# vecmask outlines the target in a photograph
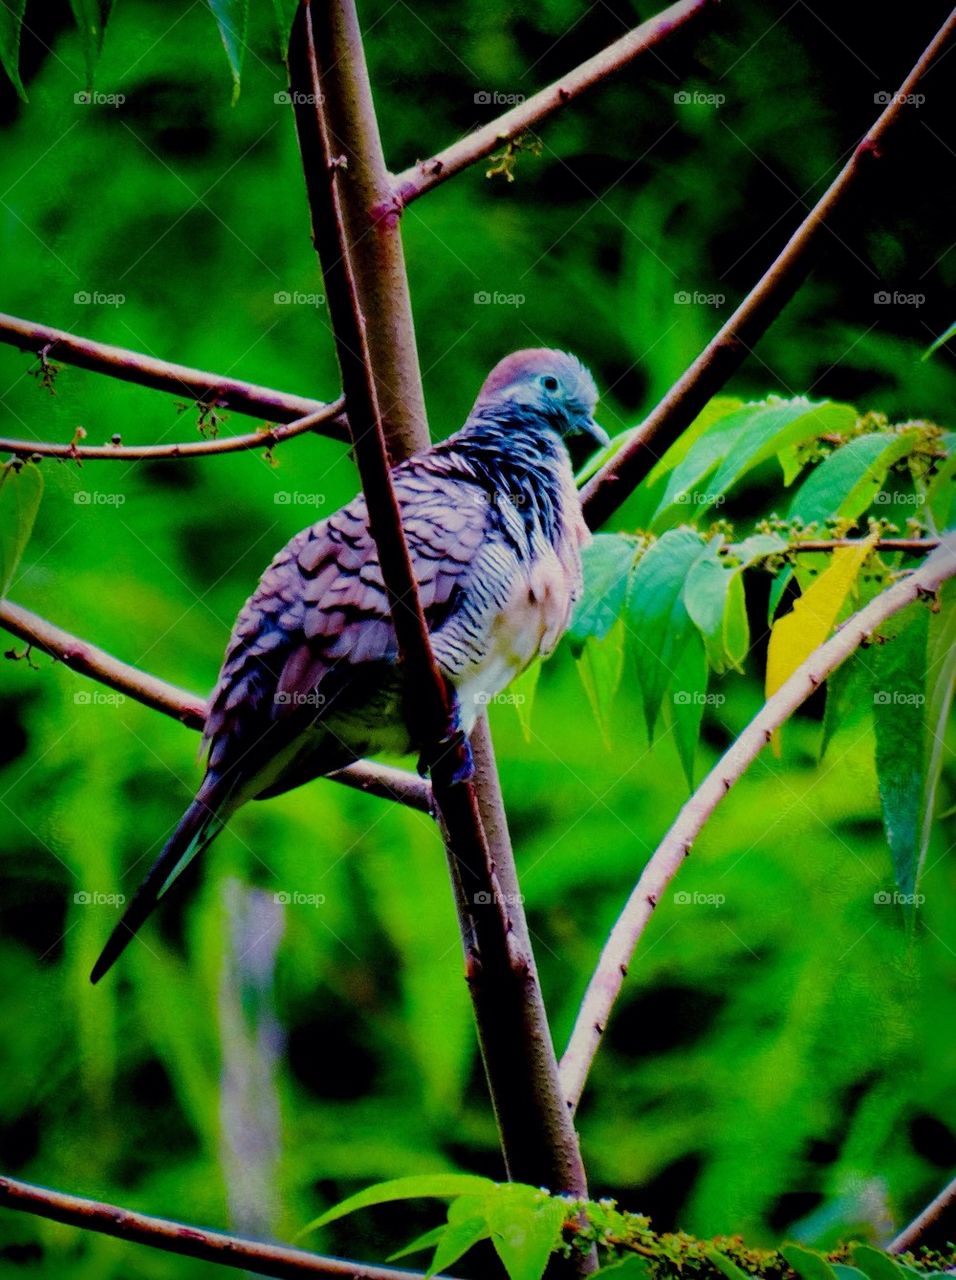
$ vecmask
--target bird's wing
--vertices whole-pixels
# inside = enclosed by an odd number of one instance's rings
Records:
[[[281,726],[308,717],[313,723],[322,717],[324,704],[314,696],[334,669],[336,690],[348,683],[354,668],[395,658],[397,645],[364,497],[360,496],[337,513],[297,535],[271,564],[237,621],[218,685],[212,697],[205,732],[210,745],[210,767],[222,767],[254,735],[261,740],[269,722],[277,727],[275,746],[284,739]],[[432,474],[418,465],[398,467],[392,474],[422,604],[431,631],[439,628],[466,587],[490,525],[492,505],[481,488],[456,477]]]

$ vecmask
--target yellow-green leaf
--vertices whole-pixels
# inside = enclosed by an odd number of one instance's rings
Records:
[[[0,596],[5,596],[12,582],[24,550],[30,538],[43,490],[43,478],[38,465],[10,463],[0,469]]]

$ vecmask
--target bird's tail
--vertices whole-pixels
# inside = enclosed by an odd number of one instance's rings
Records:
[[[228,805],[229,789],[224,789],[215,776],[208,774],[196,797],[187,809],[153,865],[137,889],[123,916],[115,927],[91,972],[90,981],[95,984],[108,972],[154,909],[161,898],[194,858],[203,851],[222,829],[234,805]]]

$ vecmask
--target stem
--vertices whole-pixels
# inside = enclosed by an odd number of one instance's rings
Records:
[[[424,1280],[422,1273],[372,1265],[324,1256],[293,1248],[241,1238],[139,1213],[122,1207],[46,1189],[0,1175],[0,1207],[27,1213],[165,1251],[271,1277],[285,1278],[307,1276],[336,1277],[340,1280]],[[451,1280],[446,1275],[435,1280]]]
[[[569,1107],[576,1108],[633,953],[661,897],[689,853],[695,838],[729,791],[769,742],[772,733],[790,717],[838,667],[890,617],[923,596],[936,593],[944,581],[956,574],[956,535],[949,536],[917,570],[896,583],[847,620],[833,636],[811,654],[767,702],[697,788],[646,865],[621,914],[612,928],[584,997],[561,1066],[561,1079]]]
[[[394,177],[392,186],[396,197],[402,207],[544,121],[575,99],[663,41],[712,4],[714,0],[681,0],[647,20],[552,84],[428,159],[419,162]]]
[[[119,445],[91,446],[0,438],[0,451],[28,457],[36,455],[80,461],[91,460],[154,460],[216,455],[262,448],[269,449],[287,440],[341,419],[344,407],[344,398],[283,426],[271,427],[246,434],[212,439],[160,445],[128,446]]]
[[[894,1255],[909,1251],[934,1227],[947,1223],[956,1207],[956,1179],[953,1179],[925,1209],[886,1246],[886,1251]]]
[[[0,342],[52,358],[124,381],[187,397],[200,403],[282,423],[291,423],[327,408],[323,402],[281,392],[239,380],[164,361],[119,347],[75,336],[65,331],[0,313]],[[340,415],[328,421],[325,433],[340,439],[347,439],[347,427]]]
[[[70,668],[194,729],[202,729],[206,711],[204,700],[118,659],[24,608],[5,600],[0,602],[0,626],[31,646],[41,650]],[[395,801],[425,812],[432,812],[431,789],[427,782],[402,769],[360,761],[328,777],[352,788]]]
[[[419,729],[429,758],[443,764],[432,786],[443,827],[480,1040],[509,1177],[586,1197],[586,1183],[573,1127],[560,1094],[556,1062],[520,901],[500,891],[514,882],[513,859],[501,810],[497,778],[484,725],[473,736],[477,783],[451,784],[449,767],[450,694],[433,656],[388,466],[388,452],[397,459],[429,444],[396,209],[384,164],[356,15],[350,0],[324,6],[300,5],[290,46],[290,71],[315,241],[319,246],[358,463],[403,664],[418,695]]]
[[[769,552],[767,557],[799,552],[824,552],[843,547],[858,547],[869,539],[844,537],[829,539],[809,539],[792,542],[778,552]],[[933,537],[893,538],[881,538],[870,544],[875,550],[902,551],[915,554],[933,551],[939,544],[941,539]],[[735,544],[726,544],[720,548],[722,554],[734,555],[739,553],[740,547]]]
[[[582,494],[587,520],[593,529],[603,524],[615,512],[663,454],[736,371],[806,278],[819,251],[823,230],[831,225],[836,211],[874,161],[882,157],[885,140],[903,116],[921,80],[956,34],[956,13],[954,9],[887,107],[857,146],[853,155],[768,269],[723,327],[643,422],[642,429],[587,483]]]

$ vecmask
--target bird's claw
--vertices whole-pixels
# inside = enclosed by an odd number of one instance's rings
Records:
[[[429,765],[424,755],[420,758],[418,767],[420,774],[430,773],[432,780],[440,785],[456,785],[470,782],[474,775],[474,759],[469,741],[463,730],[456,729],[443,737],[437,744],[432,761]]]

